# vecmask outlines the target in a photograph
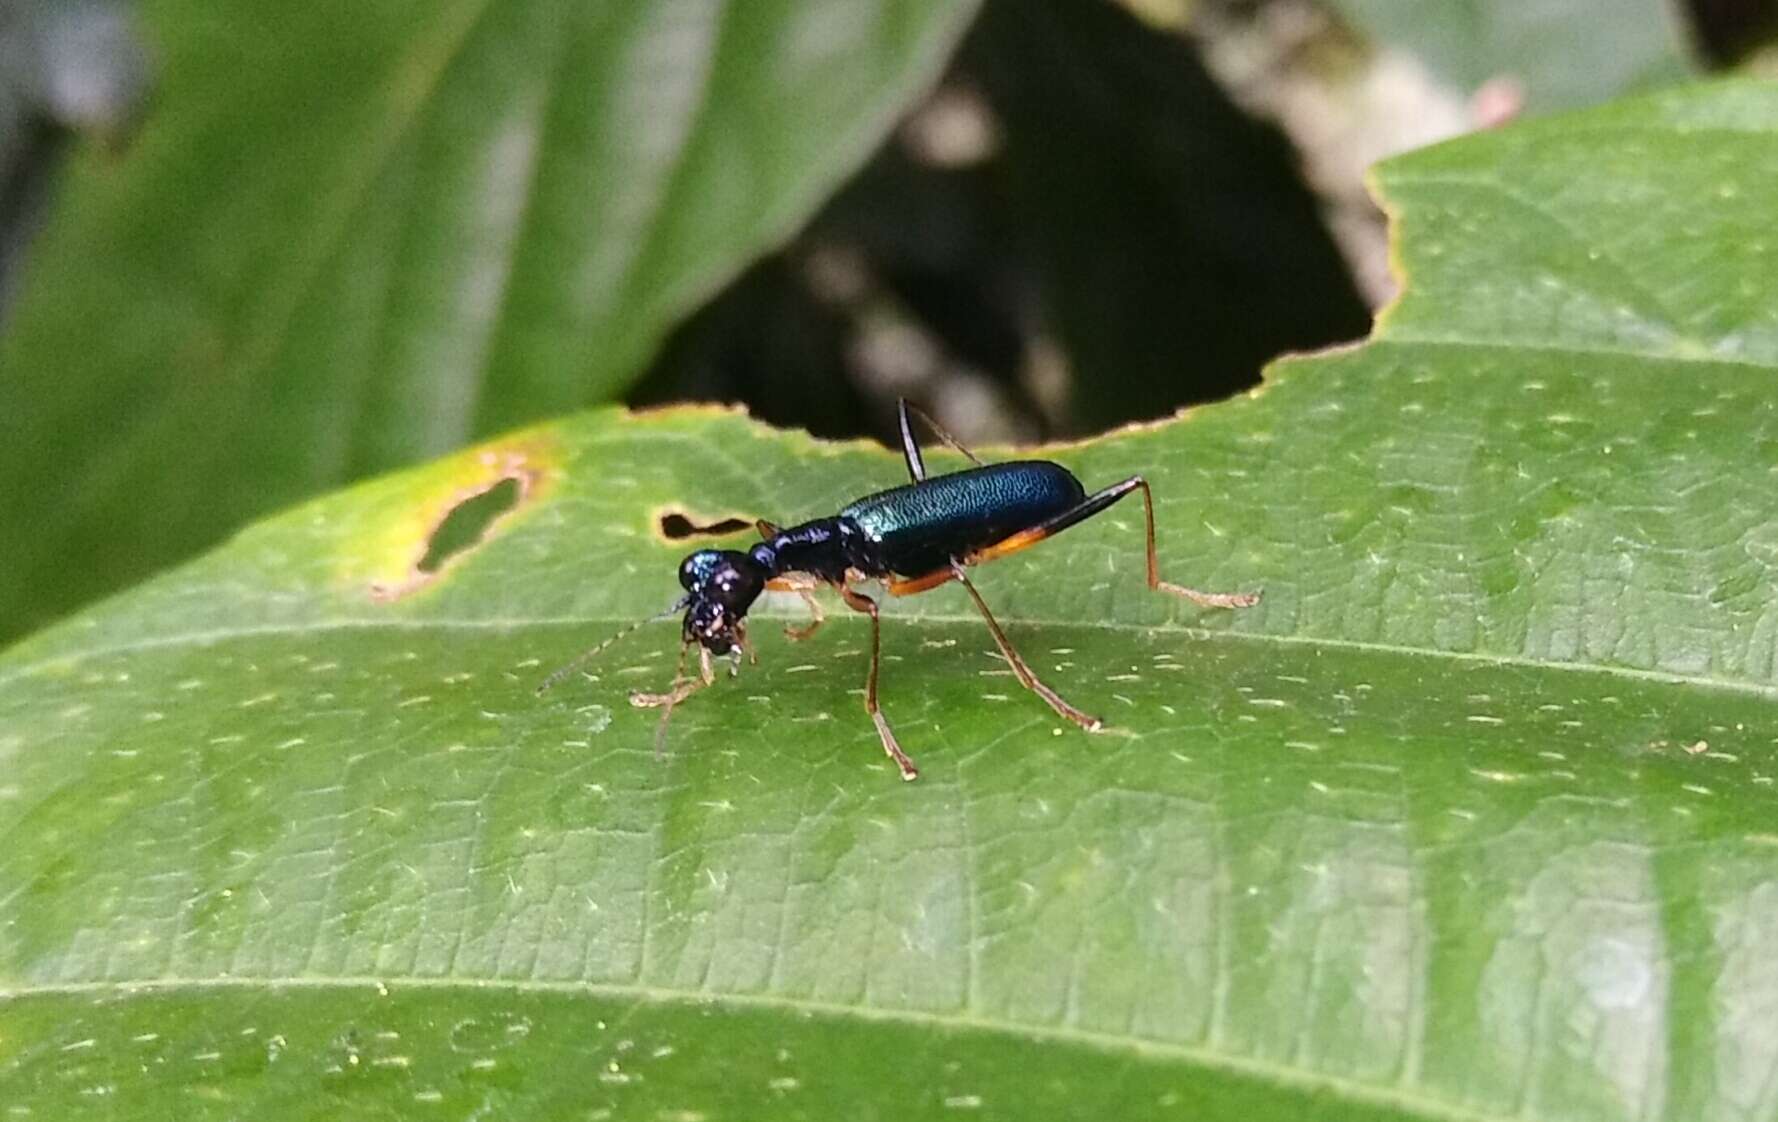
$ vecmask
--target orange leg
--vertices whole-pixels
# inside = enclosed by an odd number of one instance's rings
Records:
[[[865,706],[876,728],[885,752],[896,764],[904,781],[911,781],[918,778],[918,770],[899,745],[879,707],[878,700],[878,683],[880,640],[880,618],[876,601],[841,584],[835,584],[836,588],[849,608],[869,615],[871,620],[871,656],[867,680]]]
[[[671,713],[676,705],[699,690],[713,684],[715,679],[710,655],[707,649],[699,646],[700,670],[698,678],[687,679],[684,674],[685,658],[692,644],[682,644],[681,653],[672,686],[664,693],[633,692],[630,696],[631,705],[640,708],[663,708],[662,716],[657,728],[655,740],[655,753],[657,757],[662,754]]]
[[[1261,596],[1256,593],[1220,593],[1204,592],[1162,580],[1159,572],[1152,496],[1148,483],[1138,474],[1097,492],[1075,507],[1029,529],[963,557],[964,564],[976,565],[1025,549],[1101,512],[1136,490],[1141,490],[1144,504],[1147,583],[1150,588],[1183,597],[1202,607],[1241,608],[1257,604]],[[952,578],[935,573],[907,583],[911,592],[920,590]]]
[[[929,590],[947,583],[955,578],[953,571],[947,567],[919,577],[911,578],[890,578],[887,583],[889,593],[897,597],[911,595]]]
[[[1183,597],[1202,607],[1239,608],[1253,606],[1260,601],[1260,593],[1214,593],[1201,591],[1164,581],[1160,578],[1157,555],[1152,494],[1146,481],[1139,475],[1117,486],[1127,486],[1130,482],[1141,489],[1144,503],[1147,570],[1147,583],[1150,588]]]
[[[807,574],[791,573],[767,581],[767,588],[776,591],[797,591],[811,612],[811,621],[802,627],[786,626],[783,633],[792,641],[800,641],[812,637],[824,622],[825,616],[820,604],[811,593],[821,583]]]
[[[952,562],[953,575],[966,589],[985,621],[1002,654],[1010,665],[1021,684],[1044,700],[1056,713],[1089,732],[1101,731],[1104,726],[1101,720],[1078,709],[1037,678],[1010,642],[966,574],[960,562]]]
[[[785,637],[793,641],[801,641],[812,637],[819,629],[826,618],[818,600],[808,590],[798,590],[800,596],[811,612],[811,621],[802,627],[786,626],[784,630]]]

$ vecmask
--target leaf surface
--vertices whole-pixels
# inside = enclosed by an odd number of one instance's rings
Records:
[[[1778,1111],[1778,947],[1778,506],[1778,316],[1767,297],[1778,267],[1778,89],[1723,83],[1479,136],[1393,162],[1378,179],[1399,226],[1406,294],[1366,346],[1280,364],[1254,394],[1171,423],[1045,451],[1096,487],[1140,471],[1156,485],[1163,569],[1198,588],[1265,588],[1259,608],[1204,614],[1145,590],[1136,500],[980,572],[979,587],[1045,680],[1117,730],[1096,738],[1063,727],[1012,679],[957,588],[891,604],[884,634],[884,707],[925,777],[897,782],[860,707],[868,632],[853,616],[796,645],[773,625],[799,618],[794,597],[756,613],[761,662],[679,707],[663,757],[625,692],[670,676],[677,629],[658,623],[540,701],[532,690],[552,665],[677,594],[659,516],[801,518],[899,480],[899,459],[877,447],[812,443],[716,410],[583,414],[310,503],[0,656],[0,1094],[51,1118],[110,1112],[276,1118],[503,1113],[531,1118],[1299,1117],[1321,1119],[1744,1119]],[[413,575],[431,526],[464,497],[506,476],[522,481],[516,507],[427,581]]]
[[[975,9],[969,0],[782,0],[565,3],[543,0],[366,6],[348,1],[231,3],[225,14],[188,0],[154,0],[142,10],[161,60],[155,111],[126,156],[87,151],[74,168],[0,347],[0,527],[9,555],[0,572],[0,640],[211,545],[252,517],[356,478],[457,448],[471,439],[620,395],[676,322],[743,266],[788,237],[862,160],[942,64]]]

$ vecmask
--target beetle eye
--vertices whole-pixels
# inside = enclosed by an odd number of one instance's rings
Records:
[[[713,550],[699,550],[689,555],[682,561],[679,572],[680,584],[689,591],[694,590],[699,584],[707,580],[720,561],[720,554]]]

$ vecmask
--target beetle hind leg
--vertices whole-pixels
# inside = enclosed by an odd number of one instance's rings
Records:
[[[963,561],[968,564],[978,564],[1019,551],[1099,514],[1135,491],[1141,490],[1144,505],[1146,569],[1147,584],[1151,589],[1182,597],[1202,607],[1235,609],[1249,607],[1260,602],[1260,593],[1227,593],[1207,592],[1162,580],[1159,571],[1152,494],[1148,483],[1142,476],[1136,475],[1107,487],[1040,524],[966,556]]]
[[[1144,503],[1147,574],[1147,582],[1150,588],[1182,597],[1202,607],[1235,609],[1249,607],[1259,603],[1260,593],[1225,593],[1205,592],[1162,580],[1159,573],[1156,544],[1154,510],[1152,494],[1146,480],[1137,475],[1116,486],[1140,488]]]

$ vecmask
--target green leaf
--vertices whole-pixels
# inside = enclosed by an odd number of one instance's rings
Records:
[[[7,638],[210,545],[251,517],[349,480],[461,446],[470,438],[616,396],[638,375],[670,327],[748,262],[787,238],[871,150],[943,62],[975,9],[971,0],[877,0],[840,6],[820,0],[519,2],[374,5],[338,0],[211,5],[155,0],[142,9],[162,64],[154,115],[126,158],[87,151],[67,181],[58,216],[31,259],[27,290],[0,347],[0,535],[10,544],[0,575],[0,638]]]
[[[1378,184],[1399,222],[1406,295],[1367,346],[1281,364],[1250,398],[1050,453],[1097,486],[1140,470],[1155,484],[1164,571],[1201,588],[1266,588],[1245,613],[1201,613],[1142,587],[1141,512],[1130,503],[980,572],[981,590],[1046,681],[1117,728],[1098,738],[1062,726],[1012,679],[956,587],[889,605],[883,704],[925,777],[898,783],[860,707],[868,632],[850,614],[802,645],[779,636],[796,600],[757,613],[760,664],[680,705],[659,759],[654,719],[624,699],[669,677],[677,630],[658,623],[541,700],[532,691],[550,667],[678,593],[659,516],[806,518],[900,477],[898,458],[875,446],[818,444],[720,411],[597,412],[527,432],[288,511],[204,558],[12,649],[0,664],[0,1096],[37,1116],[686,1118],[1215,1117],[1350,1119],[1744,1119],[1778,1111],[1778,944],[1778,516],[1778,320],[1768,295],[1778,268],[1778,88],[1728,83],[1474,137],[1388,165]],[[430,527],[466,497],[510,476],[520,494],[479,543],[417,578]]]
[[[1540,111],[1598,103],[1625,91],[1676,78],[1687,71],[1677,7],[1658,0],[1457,0],[1434,4],[1416,0],[1333,0],[1332,7],[1378,42],[1411,53],[1439,78],[1466,96],[1493,78],[1508,78],[1522,86],[1529,109]]]

